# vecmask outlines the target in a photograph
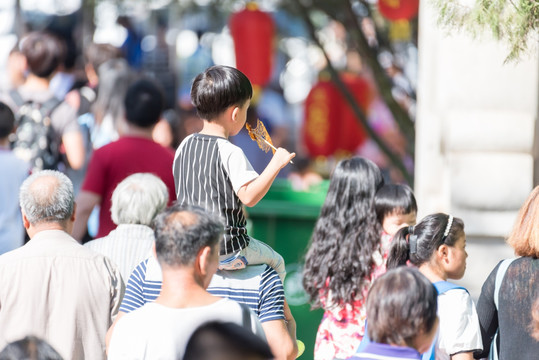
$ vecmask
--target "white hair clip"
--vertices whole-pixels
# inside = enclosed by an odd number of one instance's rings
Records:
[[[448,215],[448,220],[443,236],[442,240],[445,241],[445,239],[449,234],[453,221],[453,217],[452,215]]]

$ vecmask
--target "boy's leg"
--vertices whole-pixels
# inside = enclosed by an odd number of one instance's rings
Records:
[[[278,274],[284,285],[284,281],[286,274],[285,265],[283,257],[274,250],[268,245],[254,238],[250,238],[250,242],[248,246],[241,251],[241,255],[242,255],[246,258],[248,265],[262,264],[266,264],[273,268]]]

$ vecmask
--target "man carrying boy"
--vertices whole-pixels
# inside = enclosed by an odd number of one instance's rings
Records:
[[[160,213],[154,221],[155,233],[155,250],[162,272],[162,286],[160,294],[154,302],[148,303],[124,316],[119,320],[113,330],[107,359],[181,359],[190,336],[203,323],[214,320],[233,322],[246,328],[265,340],[264,332],[256,315],[245,305],[241,305],[232,300],[212,295],[206,290],[218,266],[219,242],[223,228],[222,223],[212,215],[199,208],[174,205]]]
[[[249,237],[245,226],[246,222],[242,205],[255,206],[267,192],[279,172],[295,155],[279,147],[265,169],[259,176],[254,170],[241,149],[228,141],[228,137],[236,135],[244,127],[252,94],[252,87],[248,78],[236,69],[224,66],[213,66],[197,76],[192,84],[191,97],[193,103],[204,123],[202,131],[189,136],[181,143],[176,152],[173,169],[177,197],[180,204],[202,206],[213,212],[219,212],[226,222],[224,236],[221,241],[220,260],[220,269],[230,270],[244,267],[248,264],[259,264],[266,263],[275,269],[283,281],[285,272],[283,258],[265,244]]]

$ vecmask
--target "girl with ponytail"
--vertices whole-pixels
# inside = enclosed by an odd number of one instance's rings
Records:
[[[467,254],[465,250],[466,242],[463,221],[450,215],[438,213],[425,217],[418,225],[402,228],[396,233],[391,246],[387,263],[388,269],[408,264],[414,265],[434,284],[438,291],[438,314],[440,321],[439,332],[435,347],[436,359],[467,360],[473,359],[473,352],[482,349],[482,342],[478,318],[474,303],[466,289],[448,282],[447,279],[461,279],[465,272]]]

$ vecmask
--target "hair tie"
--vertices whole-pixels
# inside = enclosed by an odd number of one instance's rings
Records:
[[[448,221],[443,235],[442,240],[443,241],[445,242],[445,240],[449,234],[453,221],[453,217],[452,215],[448,215]]]
[[[414,234],[414,226],[410,226],[408,227],[409,237],[410,254],[415,254],[417,251],[417,235]]]

